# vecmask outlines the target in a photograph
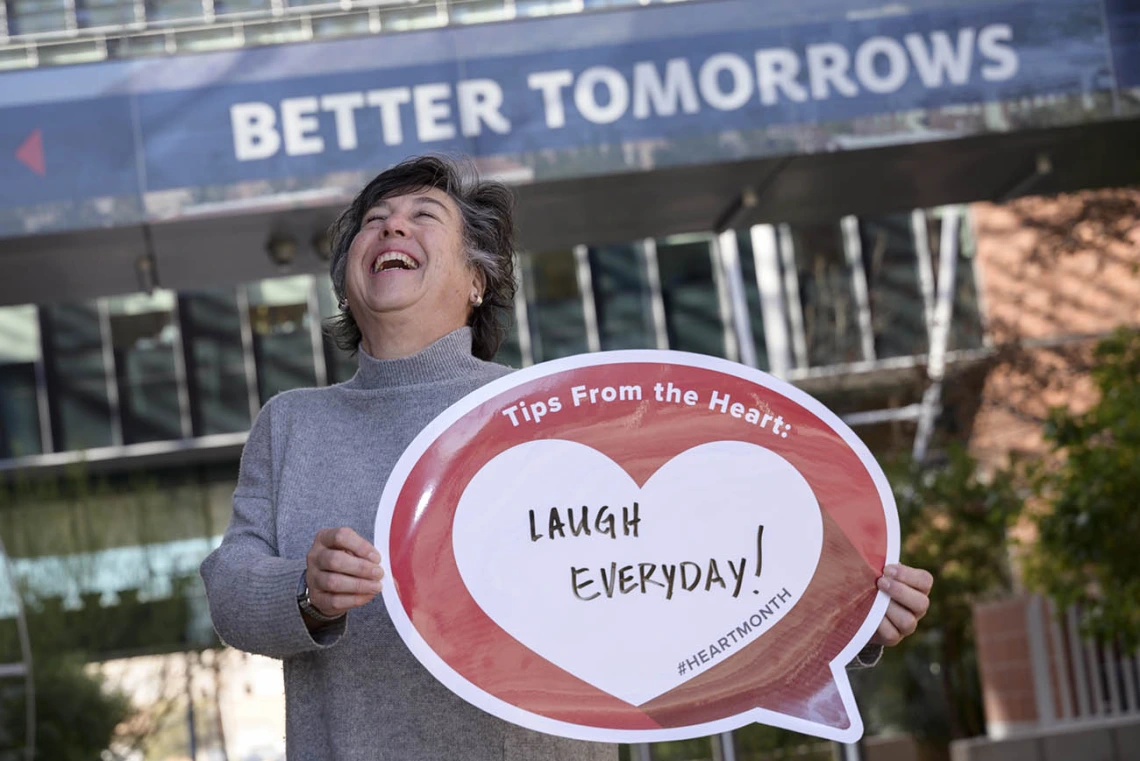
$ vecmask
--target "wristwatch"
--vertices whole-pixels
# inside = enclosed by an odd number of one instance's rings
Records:
[[[304,570],[300,576],[297,593],[297,601],[300,611],[314,620],[320,623],[331,623],[340,619],[345,615],[343,613],[335,616],[330,616],[317,609],[311,602],[306,577],[306,573]]]

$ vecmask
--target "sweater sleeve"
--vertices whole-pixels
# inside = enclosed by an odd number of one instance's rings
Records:
[[[280,557],[277,549],[271,400],[258,415],[242,452],[238,483],[234,493],[232,518],[219,547],[203,561],[200,570],[205,585],[213,626],[224,643],[245,651],[282,659],[335,644],[345,630],[345,618],[310,634],[297,605],[296,592],[306,559]]]

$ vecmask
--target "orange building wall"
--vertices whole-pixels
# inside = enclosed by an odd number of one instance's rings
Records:
[[[1140,189],[1112,189],[1078,193],[1051,198],[1027,198],[1005,205],[975,204],[972,209],[978,271],[989,332],[998,351],[997,364],[985,383],[982,406],[975,421],[971,449],[984,463],[1000,464],[1010,451],[1039,452],[1042,444],[1040,423],[1051,406],[1065,406],[1078,411],[1094,400],[1094,389],[1083,370],[1088,364],[1096,338],[1122,325],[1140,327]]]

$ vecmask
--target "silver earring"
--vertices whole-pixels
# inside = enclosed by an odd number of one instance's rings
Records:
[[[348,303],[346,298],[342,297],[338,302],[338,306],[341,311],[347,311],[348,307]]]
[[[483,304],[483,299],[482,295],[474,295],[472,301],[474,307],[479,307]]]

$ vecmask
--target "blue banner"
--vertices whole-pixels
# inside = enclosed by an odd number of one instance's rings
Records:
[[[1119,89],[1140,88],[1140,0],[1104,0],[1106,17],[1111,43],[1114,73]]]
[[[733,133],[760,137],[724,154],[728,158],[789,150],[786,130],[781,141],[762,139],[771,131],[797,124],[809,131],[870,116],[1043,96],[1111,91],[1124,66],[1111,54],[1101,0],[1040,0],[1004,4],[981,3],[874,18],[775,26],[757,15],[755,2],[737,0],[676,5],[298,45],[0,75],[0,143],[15,150],[0,157],[0,208],[150,194],[177,189],[228,186],[245,182],[317,178],[337,172],[377,169],[424,150],[458,152],[527,164],[536,153],[647,141],[677,143]],[[1123,8],[1134,0],[1112,0]]]

